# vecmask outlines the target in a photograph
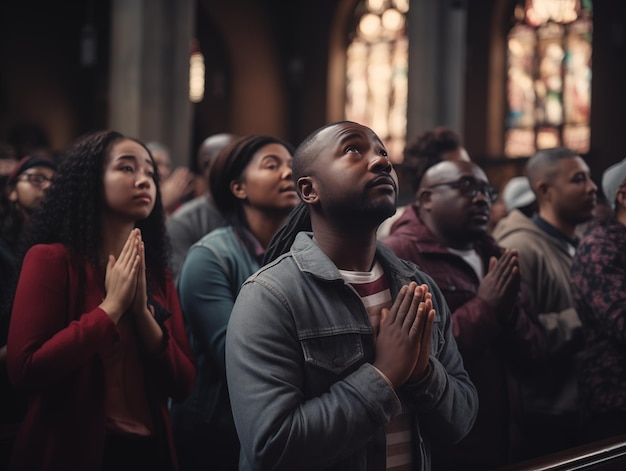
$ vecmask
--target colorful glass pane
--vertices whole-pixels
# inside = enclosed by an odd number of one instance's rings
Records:
[[[517,5],[516,11],[517,21],[508,34],[507,107],[504,152],[507,157],[531,156],[536,149],[561,145],[568,146],[580,153],[588,153],[590,136],[589,127],[591,103],[591,77],[592,1],[586,0],[581,4],[580,0],[527,0]]]
[[[406,33],[406,14],[408,10],[408,0],[367,0],[359,3],[355,10],[357,16],[355,32],[347,49],[345,118],[362,123],[374,129],[386,144],[391,160],[397,163],[401,161],[406,137],[406,121],[408,90],[408,37]]]

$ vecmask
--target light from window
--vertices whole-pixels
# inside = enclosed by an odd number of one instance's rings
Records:
[[[359,3],[355,20],[356,28],[347,50],[346,91],[345,119],[361,123],[373,129],[384,142],[391,159],[394,163],[400,163],[406,138],[406,121],[408,90],[408,38],[406,32],[406,15],[409,7],[408,0],[366,0]]]
[[[202,101],[204,97],[205,87],[205,70],[204,57],[202,53],[198,51],[193,51],[190,57],[189,82],[189,98],[191,102],[198,103]]]
[[[566,146],[579,153],[589,152],[590,132],[591,86],[592,0],[555,0],[527,0],[517,5],[514,16],[517,21],[508,34],[507,111],[504,150],[506,157],[531,156],[538,149],[557,146]]]

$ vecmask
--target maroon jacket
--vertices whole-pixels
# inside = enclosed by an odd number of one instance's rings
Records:
[[[106,313],[98,307],[104,296],[102,279],[90,265],[80,270],[71,262],[68,250],[60,244],[34,246],[25,257],[16,293],[9,332],[7,357],[9,377],[15,386],[27,394],[29,406],[17,436],[11,469],[80,471],[101,469],[105,435],[104,372],[99,353],[120,339],[117,327]],[[142,356],[146,388],[164,453],[163,459],[171,460],[173,470],[176,462],[167,409],[168,397],[183,398],[191,391],[195,376],[195,367],[185,331],[174,283],[169,279],[166,292],[153,294],[154,300],[173,315],[160,322],[165,332],[166,346],[159,354]]]
[[[452,312],[453,333],[463,358],[465,367],[478,391],[480,407],[476,423],[472,431],[457,445],[451,449],[433,453],[433,469],[466,469],[471,465],[476,469],[487,469],[505,464],[514,459],[514,449],[519,445],[515,432],[515,416],[519,408],[515,373],[529,367],[545,353],[546,339],[540,326],[528,316],[527,296],[520,295],[512,316],[506,321],[501,320],[496,312],[483,300],[477,296],[479,280],[473,269],[459,256],[450,252],[420,220],[414,206],[410,205],[403,214],[393,225],[389,236],[382,241],[400,257],[418,264],[422,270],[432,277],[441,290]],[[490,256],[499,257],[504,250],[486,233],[474,246],[487,268]]]

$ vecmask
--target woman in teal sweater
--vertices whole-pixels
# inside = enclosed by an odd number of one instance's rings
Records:
[[[172,403],[171,414],[181,471],[196,469],[238,470],[239,444],[232,417],[226,382],[224,348],[227,326],[235,299],[243,282],[259,268],[266,248],[274,234],[286,219],[290,211],[299,201],[292,178],[292,145],[273,137],[251,135],[236,140],[213,161],[209,176],[210,190],[217,206],[228,222],[227,226],[214,230],[191,247],[182,266],[178,282],[178,291],[189,337],[196,356],[198,373],[193,393],[184,402]]]

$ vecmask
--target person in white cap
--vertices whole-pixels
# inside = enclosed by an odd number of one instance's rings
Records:
[[[492,209],[489,226],[489,233],[493,234],[502,220],[507,218],[512,213],[521,213],[525,216],[530,217],[537,210],[536,198],[531,188],[527,176],[518,176],[510,179],[505,185],[500,198],[492,205]],[[521,215],[517,214],[511,218],[518,218]],[[504,222],[501,224],[508,224]]]
[[[626,159],[606,169],[602,178],[602,189],[614,215],[604,223],[597,224],[580,243],[573,261],[571,282],[572,292],[583,327],[585,347],[579,378],[579,383],[582,408],[582,440],[593,441],[626,433],[626,351],[624,347],[626,340],[626,297],[624,290],[626,279]]]
[[[624,181],[626,177],[626,158],[621,161],[611,166],[603,173],[602,180],[602,189],[608,203],[615,214],[616,218],[621,219],[623,224],[626,224],[624,211],[624,209],[621,205],[625,182]]]
[[[525,176],[518,176],[510,179],[503,189],[502,198],[506,208],[507,212],[509,212],[516,209],[519,210],[528,216],[531,216],[536,206],[536,198],[533,192],[527,177]]]

